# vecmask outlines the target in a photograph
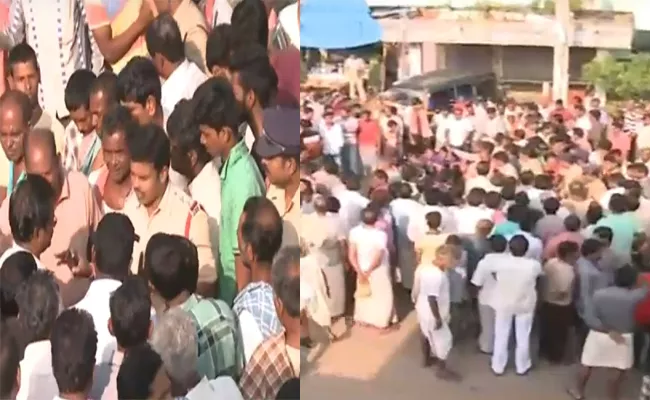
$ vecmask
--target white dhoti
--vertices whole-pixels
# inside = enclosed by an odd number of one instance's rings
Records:
[[[584,366],[591,367],[613,368],[620,370],[629,370],[633,365],[634,360],[633,333],[622,334],[624,342],[620,344],[616,343],[608,334],[591,330],[588,335],[585,342],[581,358],[581,362]]]
[[[398,234],[397,241],[398,266],[400,270],[401,282],[403,287],[409,290],[413,288],[415,270],[416,268],[416,255],[414,245],[415,244],[404,235]]]

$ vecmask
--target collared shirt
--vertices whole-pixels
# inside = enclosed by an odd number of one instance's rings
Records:
[[[0,39],[4,48],[11,48],[24,40],[35,50],[40,67],[48,69],[41,74],[41,83],[39,87],[39,101],[44,110],[59,117],[64,117],[69,115],[62,95],[70,77],[78,69],[90,69],[96,73],[100,72],[103,62],[94,39],[86,30],[86,10],[83,0],[15,0],[10,3],[9,22],[0,35]]]
[[[614,283],[612,275],[600,269],[590,261],[584,258],[580,258],[577,263],[578,269],[578,281],[579,287],[576,298],[576,309],[579,315],[586,325],[592,328],[598,327],[599,322],[594,313],[593,302],[593,297],[596,291],[609,286]]]
[[[199,282],[215,282],[217,278],[214,258],[210,242],[210,234],[207,214],[196,201],[192,200],[190,196],[169,183],[158,206],[150,217],[146,208],[141,205],[134,194],[130,195],[125,202],[123,213],[129,217],[140,240],[134,244],[134,250],[131,267],[131,272],[135,274],[139,272],[140,263],[150,237],[157,233],[165,233],[183,236],[196,245],[199,259]]]
[[[79,172],[71,171],[65,173],[61,194],[55,209],[55,216],[58,222],[55,226],[51,244],[40,256],[40,260],[46,268],[52,271],[57,279],[66,286],[62,286],[62,296],[64,305],[68,306],[77,302],[82,298],[87,288],[87,278],[74,278],[68,266],[58,265],[58,261],[55,255],[68,250],[74,251],[80,258],[85,259],[87,255],[88,243],[90,235],[95,229],[103,215],[90,186],[85,176]],[[5,200],[0,208],[0,228],[4,234],[11,235],[8,219],[9,207],[9,201]]]
[[[0,257],[0,269],[4,263],[10,256],[14,254],[22,251],[26,252],[31,253],[31,252],[24,248],[20,246],[14,242],[12,246],[1,254]],[[45,267],[35,255],[34,258],[36,262],[37,268],[41,269],[45,269]]]
[[[206,48],[208,31],[206,21],[203,14],[193,1],[187,0],[183,0],[173,14],[173,18],[177,23],[184,42],[185,56],[198,67],[201,71],[206,72]]]
[[[573,291],[575,276],[575,270],[573,266],[557,258],[553,258],[545,263],[543,267],[544,275],[544,282],[542,296],[544,301],[551,304],[567,306],[571,304],[573,297]]]
[[[256,348],[261,342],[278,333],[283,329],[277,314],[274,303],[274,295],[272,287],[267,282],[253,282],[246,286],[237,296],[234,301],[233,310],[239,318],[241,333],[244,340],[244,350],[247,355],[246,359],[248,360]],[[243,315],[245,313],[253,319],[256,329],[249,329],[252,331],[250,336],[248,331],[244,326]],[[259,343],[255,340],[246,341],[248,337],[259,337],[261,339]]]
[[[283,234],[281,247],[284,248],[288,246],[298,246],[299,243],[301,215],[300,206],[300,191],[297,189],[288,205],[286,202],[285,190],[282,189],[274,185],[270,185],[267,190],[267,197],[276,207],[283,220]]]
[[[212,380],[209,380],[205,377],[192,389],[188,392],[184,398],[186,400],[199,400],[214,399],[216,398],[224,400],[244,400],[234,380],[231,377],[223,376]]]
[[[345,189],[342,189],[334,195],[339,201],[341,207],[338,214],[342,225],[343,230],[346,236],[352,228],[353,228],[361,222],[361,211],[369,204],[370,200],[358,192]]]
[[[121,0],[83,0],[86,9],[88,28],[91,32],[97,29],[110,25],[113,37],[117,37],[127,30],[136,20],[141,8],[141,1]],[[141,56],[148,57],[144,35],[140,35],[122,58],[112,65],[112,69],[117,75],[129,60],[136,56]]]
[[[16,399],[19,400],[44,399],[49,399],[53,398],[59,394],[58,386],[52,371],[51,344],[49,340],[44,340],[31,343],[26,346],[23,359],[20,361],[21,383]]]
[[[81,172],[88,177],[93,170],[95,160],[101,149],[101,141],[99,137],[94,131],[84,136],[78,129],[75,123],[71,121],[65,129],[64,139],[63,164],[66,170],[71,171],[77,171]]]
[[[87,311],[92,316],[97,336],[97,347],[95,363],[98,367],[110,363],[117,348],[117,344],[114,336],[109,332],[107,323],[110,318],[110,312],[109,301],[113,292],[120,287],[122,283],[118,280],[105,278],[92,281],[83,299],[74,306],[75,308]]]
[[[219,256],[220,260],[219,281],[219,297],[228,304],[232,304],[237,292],[237,288],[235,276],[235,255],[239,254],[237,234],[239,219],[246,201],[251,197],[264,195],[264,184],[258,168],[253,158],[249,153],[244,141],[241,141],[231,149],[229,156],[225,161],[220,171],[221,187],[221,211],[219,242]],[[295,209],[299,209],[299,198]]]
[[[542,275],[542,267],[539,261],[524,257],[517,257],[510,255],[510,257],[504,257],[503,261],[497,265],[490,264],[485,273],[496,274],[496,285],[493,294],[493,307],[498,311],[515,314],[525,314],[534,312],[537,300],[536,282],[538,277]]]
[[[191,316],[197,329],[198,353],[198,372],[209,379],[214,379],[220,376],[229,376],[236,380],[240,377],[244,362],[244,356],[242,340],[236,316],[227,304],[221,300],[202,298],[193,294],[180,307]]]
[[[239,384],[244,400],[274,399],[284,383],[292,378],[297,377],[287,353],[287,347],[284,334],[284,330],[281,333],[268,339],[259,346],[246,366]]]
[[[191,197],[201,205],[207,214],[210,233],[210,241],[215,261],[219,261],[219,227],[221,208],[221,183],[219,173],[219,161],[214,159],[203,167],[199,173],[188,186]]]
[[[551,238],[546,244],[543,254],[543,259],[547,260],[553,258],[557,256],[557,250],[559,246],[562,242],[569,241],[574,242],[580,246],[581,246],[585,239],[583,235],[579,232],[570,232],[566,231],[568,232],[563,232]]]
[[[492,307],[495,300],[496,280],[494,276],[490,271],[496,270],[501,263],[509,260],[511,256],[506,253],[487,253],[485,257],[478,262],[476,269],[472,277],[471,282],[474,286],[480,287],[478,295],[478,301],[480,305],[486,305]]]
[[[162,92],[161,103],[165,119],[170,116],[178,102],[183,99],[191,99],[195,91],[207,78],[207,77],[199,68],[195,63],[185,59],[171,74],[168,78],[162,85]]]

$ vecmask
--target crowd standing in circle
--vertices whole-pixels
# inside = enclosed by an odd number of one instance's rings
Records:
[[[209,1],[199,6],[190,0],[127,0],[114,3],[96,0],[61,0],[44,7],[27,0],[11,0],[8,19],[0,25],[0,47],[6,51],[6,89],[0,97],[0,343],[0,399],[207,399],[250,400],[299,398],[301,314],[300,293],[300,175],[298,42],[279,45],[272,39],[282,27],[278,15],[290,25],[297,24],[297,4],[268,0]]]
[[[476,340],[478,351],[489,355],[491,371],[498,377],[512,370],[519,375],[533,374],[538,361],[555,365],[578,362],[577,376],[564,382],[568,398],[584,399],[586,385],[601,385],[589,380],[593,369],[608,369],[609,379],[601,391],[610,399],[620,399],[621,382],[631,368],[639,368],[644,375],[639,398],[650,399],[650,355],[648,351],[650,252],[650,105],[632,102],[609,115],[597,97],[575,97],[567,107],[562,101],[519,103],[509,98],[502,101],[457,99],[435,110],[430,119],[420,98],[406,105],[374,102],[363,104],[341,92],[305,91],[301,93],[301,204],[304,226],[320,227],[301,231],[303,254],[303,315],[328,328],[332,318],[345,316],[349,326],[386,332],[400,328],[395,304],[404,290],[410,293],[419,324],[424,367],[435,367],[437,378],[448,380],[472,379],[454,368],[451,356],[458,345]],[[302,345],[313,346],[313,335],[303,328]]]

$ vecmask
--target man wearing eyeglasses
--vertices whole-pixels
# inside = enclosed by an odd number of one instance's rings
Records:
[[[298,109],[273,108],[264,111],[263,122],[264,133],[257,138],[252,149],[262,160],[269,185],[267,189],[267,198],[273,202],[283,219],[283,231],[282,248],[289,246],[299,246],[300,221],[301,217],[300,204],[300,114]]]

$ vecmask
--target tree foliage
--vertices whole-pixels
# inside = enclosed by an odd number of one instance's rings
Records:
[[[583,68],[583,76],[590,83],[601,88],[609,94],[622,99],[641,98],[650,98],[650,55],[646,54],[633,55],[630,60],[616,60],[613,56],[608,56],[601,59],[596,59],[587,64]]]

